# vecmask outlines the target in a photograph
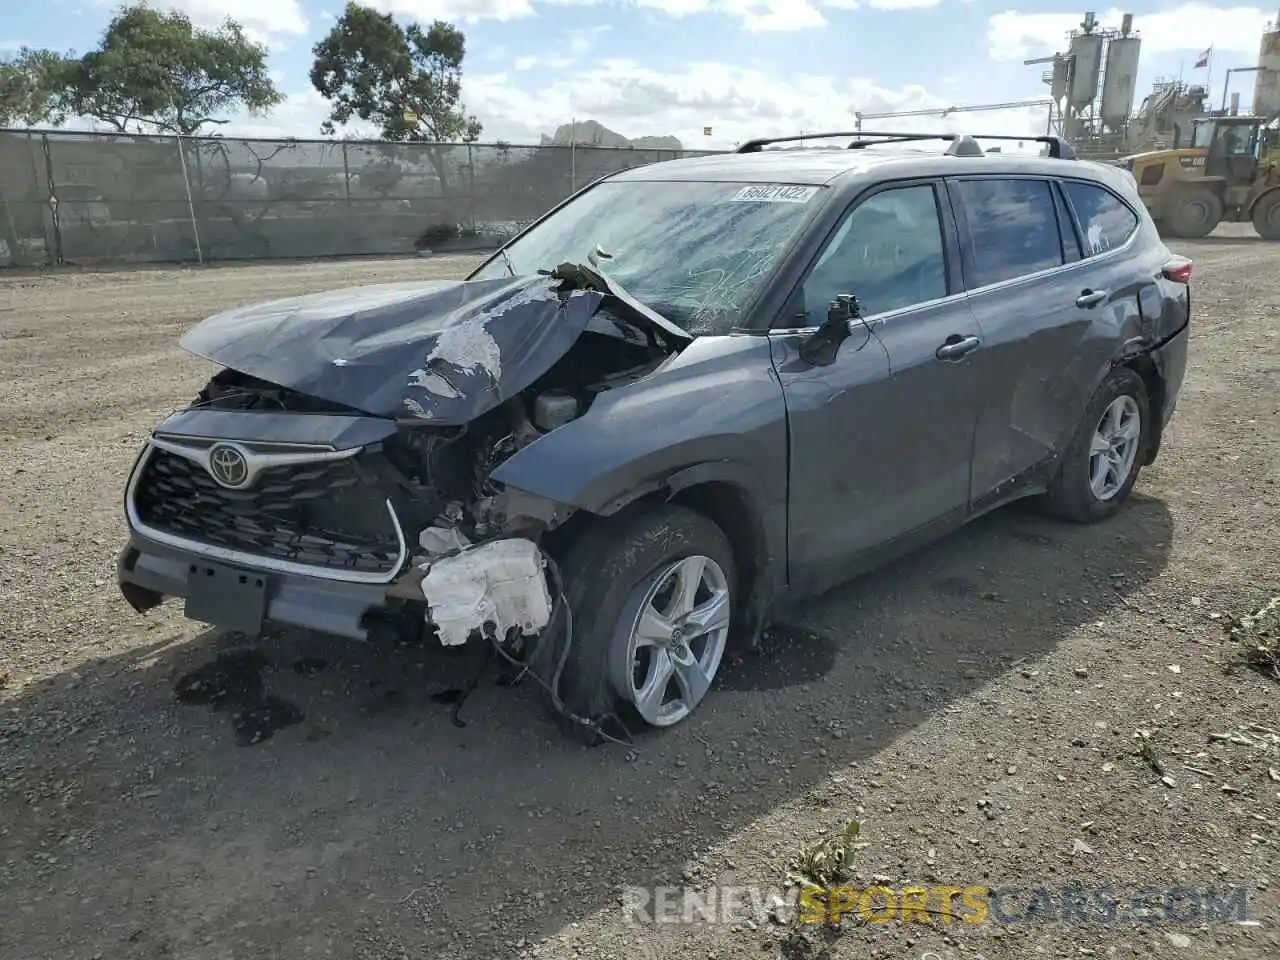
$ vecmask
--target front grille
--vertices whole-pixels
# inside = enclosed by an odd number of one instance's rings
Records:
[[[231,490],[218,485],[200,464],[164,450],[152,448],[134,490],[134,506],[138,519],[149,528],[187,539],[261,557],[361,573],[393,573],[400,553],[397,534],[382,497],[361,474],[353,458],[264,469],[250,489]]]

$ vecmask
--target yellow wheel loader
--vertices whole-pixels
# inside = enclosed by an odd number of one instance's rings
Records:
[[[1221,116],[1193,120],[1191,146],[1179,147],[1177,138],[1173,148],[1135,154],[1125,158],[1122,163],[1135,179],[1141,197],[1164,236],[1198,239],[1209,234],[1220,222],[1251,222],[1262,239],[1280,241],[1280,145],[1277,141],[1277,131],[1258,116]]]

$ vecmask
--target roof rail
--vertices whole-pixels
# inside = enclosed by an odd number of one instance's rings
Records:
[[[769,145],[819,139],[846,137],[851,138],[848,149],[860,149],[874,144],[939,140],[951,142],[946,155],[957,156],[981,156],[985,154],[976,140],[1027,141],[1048,145],[1050,158],[1074,160],[1077,156],[1073,146],[1063,138],[1054,135],[1028,136],[948,133],[927,133],[872,131],[837,131],[752,139],[736,148],[736,153],[756,153]]]
[[[855,137],[859,136],[857,131],[849,132],[836,132],[813,134],[790,135],[786,136],[753,139],[745,142],[736,149],[734,153],[751,153],[760,152],[763,147],[771,144],[802,141],[812,139],[822,139],[838,137]]]
[[[1027,136],[1007,135],[992,135],[977,133],[970,136],[985,140],[1014,141],[1029,141],[1047,145],[1049,149],[1048,156],[1055,159],[1073,160],[1077,159],[1077,154],[1072,144],[1064,138],[1054,135]]]

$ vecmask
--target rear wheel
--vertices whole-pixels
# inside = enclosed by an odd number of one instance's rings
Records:
[[[1109,517],[1118,511],[1136,483],[1149,430],[1149,400],[1145,383],[1136,372],[1126,367],[1116,367],[1096,391],[1050,486],[1047,499],[1050,511],[1061,518],[1080,523],[1094,523]]]
[[[1221,220],[1224,210],[1222,200],[1208,187],[1196,186],[1181,189],[1173,198],[1170,209],[1164,220],[1169,234],[1175,237],[1194,239],[1203,238],[1213,231]]]
[[[1280,190],[1276,190],[1261,197],[1254,209],[1252,215],[1252,223],[1259,236],[1264,240],[1273,241],[1280,240]]]

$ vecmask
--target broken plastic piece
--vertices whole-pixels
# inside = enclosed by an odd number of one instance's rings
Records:
[[[514,626],[528,635],[542,630],[550,620],[552,601],[543,572],[544,561],[537,544],[524,538],[492,541],[432,563],[421,585],[442,645],[453,646],[465,644],[474,630],[483,633],[486,623],[493,623],[497,637],[503,640]]]
[[[419,539],[420,545],[429,557],[437,557],[467,549],[471,546],[470,540],[455,527],[432,526],[422,530]]]

